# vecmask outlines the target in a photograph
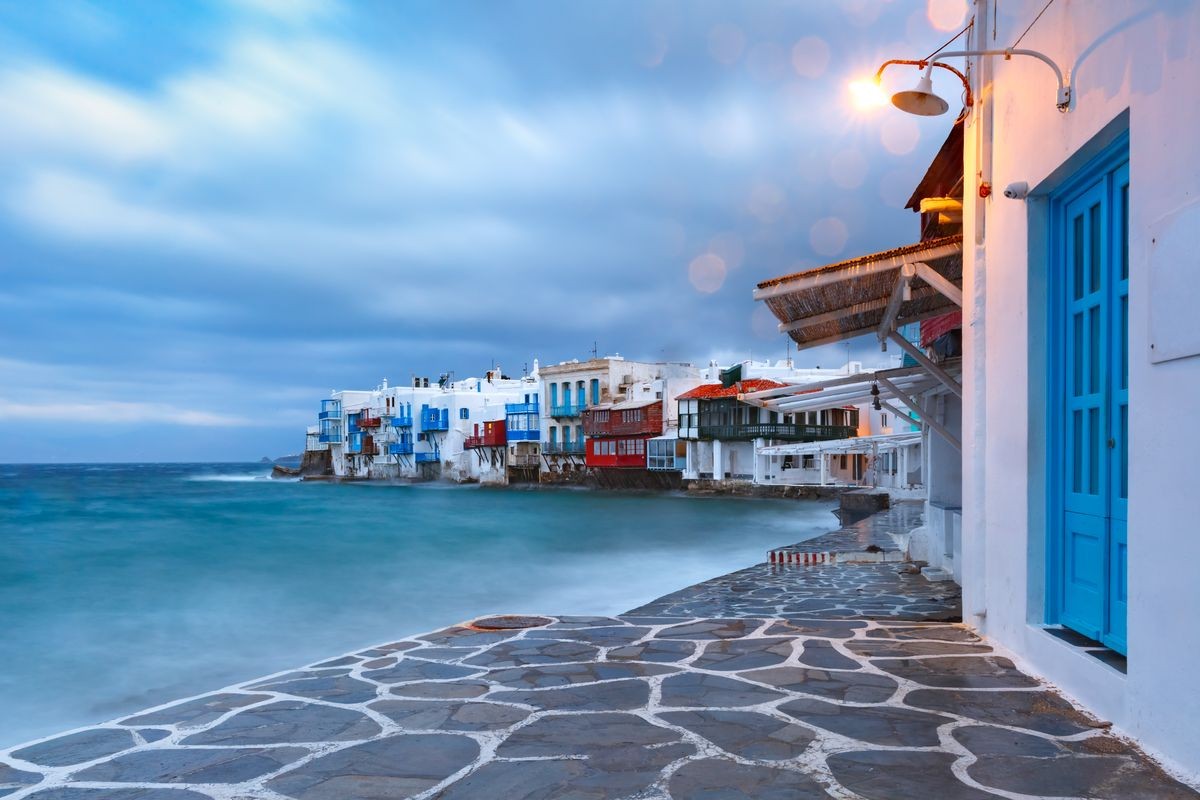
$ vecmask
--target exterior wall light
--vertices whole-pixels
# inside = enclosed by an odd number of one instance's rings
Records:
[[[884,70],[891,65],[907,65],[916,66],[924,71],[914,89],[898,92],[891,97],[892,104],[901,110],[912,114],[924,116],[935,116],[946,112],[950,106],[946,101],[933,93],[931,77],[933,66],[945,69],[956,75],[961,81],[965,89],[964,104],[968,110],[973,104],[973,97],[967,77],[959,70],[939,60],[915,60],[893,59],[884,62],[876,72],[874,82],[880,86]],[[945,51],[935,54],[932,58],[991,56],[1001,55],[1008,61],[1014,56],[1026,56],[1038,59],[1051,68],[1057,80],[1056,107],[1063,113],[1069,110],[1071,102],[1071,89],[1064,81],[1063,72],[1052,59],[1037,51],[1011,48],[1003,50],[977,50]]]

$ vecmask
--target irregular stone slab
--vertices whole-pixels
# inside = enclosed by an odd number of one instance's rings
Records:
[[[687,729],[703,737],[729,753],[749,759],[784,760],[795,758],[803,752],[816,736],[807,729],[760,713],[744,711],[701,710],[659,713],[658,717],[670,723]]]
[[[390,657],[372,659],[363,663],[363,669],[380,669],[394,664],[399,660],[395,657],[389,656]]]
[[[419,646],[419,642],[409,641],[399,641],[377,646],[374,651],[390,653],[396,653],[412,649]]]
[[[596,647],[582,642],[532,639],[522,639],[500,644],[468,659],[464,663],[487,667],[500,668],[592,660],[597,656],[600,651]]]
[[[788,619],[773,625],[765,632],[769,635],[783,635],[828,638],[833,639],[848,639],[854,637],[856,631],[866,627],[866,623],[858,621],[842,621],[818,619]]]
[[[623,619],[612,617],[598,616],[569,615],[558,617],[558,621],[546,627],[553,629],[587,628],[601,626],[615,626],[625,624]]]
[[[956,656],[915,659],[876,659],[871,662],[882,670],[923,685],[942,688],[1009,689],[1036,687],[1040,685],[1035,679],[1019,671],[1009,659],[997,656]]]
[[[885,638],[901,640],[933,640],[955,642],[977,643],[981,641],[980,637],[964,627],[943,625],[909,626],[889,626],[869,630],[866,634],[868,638]]]
[[[295,747],[276,747],[272,748],[230,749],[165,748],[132,752],[89,767],[75,774],[73,778],[78,781],[110,782],[228,784],[243,782],[277,770],[308,754],[307,750]]]
[[[307,698],[342,704],[358,704],[374,699],[377,695],[377,688],[372,684],[347,676],[330,676],[263,685],[260,688]]]
[[[390,689],[391,694],[409,697],[435,699],[467,699],[479,697],[487,693],[491,687],[485,682],[473,680],[462,680],[450,682],[423,682],[403,684]]]
[[[594,753],[585,760],[552,759],[527,761],[491,762],[451,785],[438,795],[438,800],[558,800],[565,797],[574,800],[611,800],[638,797],[658,780],[662,769],[672,762],[693,754],[695,748],[686,744],[673,744],[654,748],[619,746]]]
[[[165,729],[155,728],[143,728],[135,730],[145,742],[150,743],[164,739],[171,735],[171,731]]]
[[[957,757],[947,752],[896,751],[855,751],[830,755],[826,761],[835,778],[846,788],[869,800],[913,800],[917,798],[936,798],[940,800],[996,800],[996,795],[978,790],[963,783],[949,769]]]
[[[139,744],[131,731],[111,728],[93,728],[46,741],[14,751],[12,755],[19,759],[43,766],[58,767],[83,763],[126,750]]]
[[[221,693],[208,695],[122,720],[121,724],[133,726],[142,725],[176,725],[188,727],[205,725],[235,709],[270,699],[270,695],[252,694]]]
[[[349,675],[352,670],[348,667],[294,671],[274,676],[249,686],[250,689],[261,689],[287,682],[333,676],[342,676]]]
[[[753,632],[763,623],[759,620],[753,619],[709,619],[668,628],[660,631],[655,638],[670,639],[681,639],[704,640],[741,638]]]
[[[484,702],[397,700],[388,699],[372,703],[369,707],[393,720],[405,730],[489,731],[507,728],[529,716],[530,712],[513,707]]]
[[[497,755],[501,757],[533,757],[579,755],[587,755],[606,748],[634,745],[655,745],[681,741],[681,736],[676,731],[653,725],[640,717],[630,714],[611,712],[590,714],[549,716],[541,718],[514,732],[498,747]]]
[[[802,773],[763,766],[749,766],[722,759],[703,759],[687,763],[674,773],[668,785],[672,800],[826,800],[831,797],[814,779]]]
[[[755,638],[753,639],[736,639],[712,642],[705,647],[703,653],[692,665],[700,668],[721,671],[734,671],[772,666],[783,662],[791,656],[793,649],[792,640],[783,638]]]
[[[476,652],[477,648],[439,647],[426,647],[408,652],[406,655],[413,658],[443,662],[451,662],[460,660]],[[372,669],[378,668],[365,663],[364,668]],[[390,663],[395,663],[396,659],[392,658]],[[388,666],[381,663],[379,667]]]
[[[829,641],[809,639],[804,641],[803,648],[797,660],[806,665],[826,669],[832,669],[855,670],[861,668],[860,663],[836,650]]]
[[[900,658],[933,655],[962,655],[991,653],[993,650],[990,646],[979,644],[943,642],[937,641],[900,641],[875,639],[848,642],[846,647],[857,654],[869,657],[885,657]]]
[[[211,800],[210,796],[187,789],[143,788],[106,789],[73,787],[58,787],[37,792],[28,797],[40,800]]]
[[[350,741],[368,739],[383,732],[379,725],[361,713],[347,709],[294,701],[282,701],[240,712],[211,728],[192,735],[181,741],[182,745],[250,745],[302,743],[328,741]]]
[[[1047,691],[980,691],[923,689],[910,692],[905,698],[904,703],[912,707],[957,714],[984,722],[1028,729],[1052,735],[1063,736],[1076,734],[1096,727],[1095,723],[1058,695]]]
[[[521,633],[520,629],[491,631],[479,631],[461,626],[455,626],[420,637],[422,641],[445,646],[469,647],[474,648],[496,644],[512,638]]]
[[[878,703],[887,701],[895,692],[899,685],[890,678],[872,673],[841,671],[784,666],[743,673],[743,677],[788,690],[846,702],[861,703]]]
[[[560,628],[551,628],[535,630],[526,635],[526,639],[561,639],[584,642],[604,647],[613,647],[631,643],[643,638],[650,633],[650,628],[622,625],[618,626],[588,628],[584,627],[564,629]]]
[[[339,658],[333,659],[313,665],[314,669],[350,666],[359,663],[361,659],[356,656],[347,656]]]
[[[473,762],[479,755],[479,746],[469,737],[447,734],[410,734],[384,738],[347,748],[315,759],[266,783],[268,788],[299,800],[397,800],[421,793]]]
[[[608,651],[607,656],[608,660],[627,660],[657,662],[677,662],[692,655],[696,647],[695,643],[684,640],[659,640],[655,639],[647,642],[619,647]]]
[[[668,707],[705,707],[709,708],[749,706],[772,701],[786,696],[782,693],[734,679],[700,673],[687,673],[668,677],[663,681],[661,705]]]
[[[377,682],[390,684],[413,681],[448,679],[477,675],[481,672],[480,668],[413,659],[403,659],[393,666],[382,670],[369,671],[362,673],[364,677]]]
[[[643,677],[678,672],[677,668],[657,664],[594,662],[590,663],[567,664],[499,670],[489,674],[488,678],[492,681],[511,688],[544,688],[599,681]]]
[[[4,796],[38,783],[43,779],[42,774],[18,769],[10,765],[0,762],[0,796]]]
[[[779,706],[780,710],[808,724],[872,744],[901,747],[935,747],[941,744],[936,730],[943,724],[954,722],[953,718],[924,712],[888,706],[863,707],[846,706],[808,698],[790,701]]]
[[[641,708],[648,704],[650,692],[649,684],[640,680],[620,680],[566,688],[525,691],[503,691],[495,693],[492,698],[498,701],[525,704],[544,710],[599,711]]]

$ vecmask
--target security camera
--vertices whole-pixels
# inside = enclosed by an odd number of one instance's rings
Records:
[[[1010,184],[1004,189],[1003,193],[1006,198],[1013,199],[1026,199],[1029,189],[1028,183],[1024,182],[1015,182]]]

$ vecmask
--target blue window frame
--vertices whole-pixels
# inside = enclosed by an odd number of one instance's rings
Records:
[[[469,409],[464,407],[465,408],[460,408],[459,413],[459,419],[466,420],[470,418]]]

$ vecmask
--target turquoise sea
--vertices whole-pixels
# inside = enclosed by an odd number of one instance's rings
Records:
[[[684,586],[761,561],[769,547],[807,539],[836,525],[830,502],[757,500],[572,490],[500,489],[445,485],[328,484],[270,480],[261,464],[123,464],[105,465],[0,466],[0,748],[384,641],[491,612],[618,613]]]

